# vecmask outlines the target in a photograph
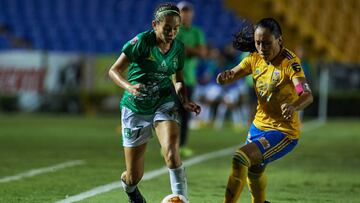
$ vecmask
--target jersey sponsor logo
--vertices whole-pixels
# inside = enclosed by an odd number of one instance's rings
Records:
[[[301,67],[299,63],[295,62],[291,64],[291,68],[296,72],[300,72],[301,71]]]
[[[271,146],[269,142],[265,137],[261,137],[259,140],[260,143],[265,150],[269,148],[271,147],[269,146]]]

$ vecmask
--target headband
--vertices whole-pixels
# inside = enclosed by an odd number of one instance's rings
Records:
[[[179,12],[178,12],[174,10],[165,10],[158,12],[156,15],[156,17],[160,17],[158,16],[163,15],[170,13],[174,13],[178,15],[179,16],[180,16]]]

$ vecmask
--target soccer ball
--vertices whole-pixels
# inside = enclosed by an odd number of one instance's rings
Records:
[[[160,202],[163,203],[189,203],[189,202],[183,195],[177,194],[171,194],[167,196]]]

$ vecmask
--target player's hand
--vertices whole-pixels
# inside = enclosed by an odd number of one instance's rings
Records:
[[[182,104],[184,109],[187,111],[191,112],[195,112],[196,116],[197,114],[198,116],[201,111],[201,107],[195,103],[190,101],[186,102],[185,102]]]
[[[222,72],[217,75],[216,81],[218,84],[222,84],[221,85],[226,83],[226,81],[233,79],[235,75],[234,71],[230,70],[225,70],[227,71]]]
[[[137,97],[141,97],[144,96],[144,92],[143,94],[145,87],[145,85],[143,84],[134,84],[133,86],[132,84],[128,90],[129,93]]]
[[[283,117],[286,119],[291,119],[294,113],[295,109],[296,108],[292,105],[287,103],[285,103],[281,105],[281,109]]]

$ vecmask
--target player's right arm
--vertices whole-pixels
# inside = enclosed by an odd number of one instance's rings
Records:
[[[250,63],[251,58],[250,57],[246,57],[245,59],[240,62],[240,64],[239,64],[230,70],[227,70],[222,72],[218,74],[216,80],[218,84],[222,85],[229,84],[240,79],[241,78],[251,74],[251,61]]]
[[[133,95],[138,96],[142,95],[141,94],[140,91],[142,87],[143,89],[143,84],[136,84],[134,85],[128,82],[128,80],[123,77],[122,74],[127,68],[130,63],[127,57],[124,53],[122,53],[115,63],[112,65],[109,71],[109,77],[120,87],[126,90]]]

